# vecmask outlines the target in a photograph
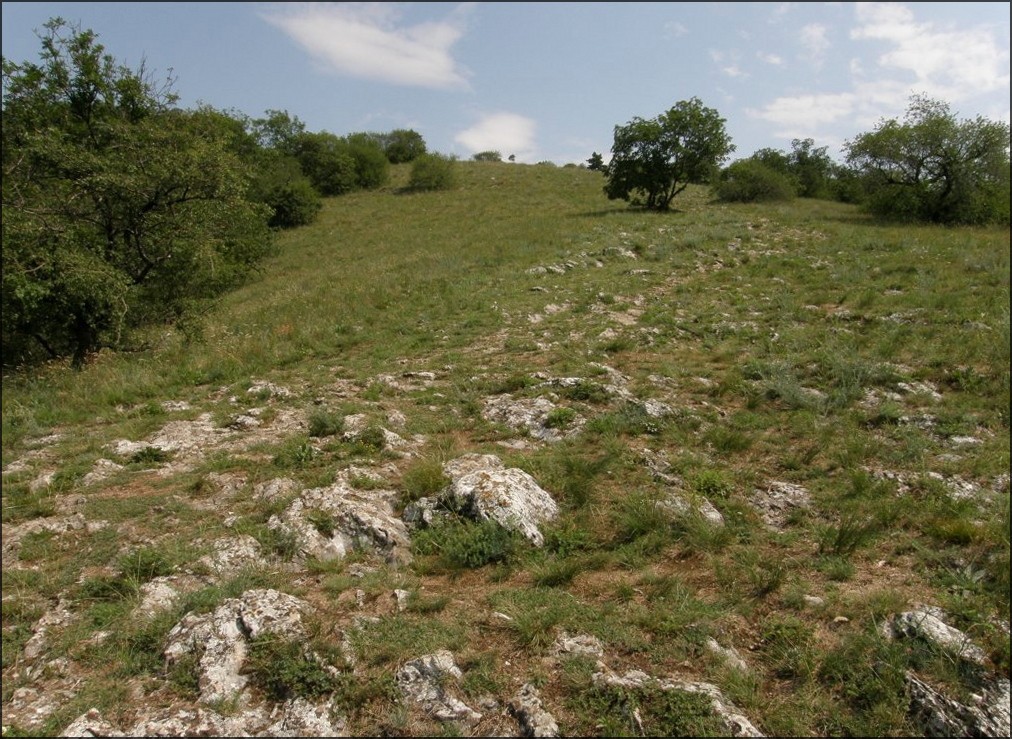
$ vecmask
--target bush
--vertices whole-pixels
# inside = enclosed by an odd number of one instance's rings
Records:
[[[492,150],[475,153],[472,157],[473,161],[482,162],[502,162],[502,157],[501,152]]]
[[[788,176],[781,173],[757,160],[748,159],[735,162],[722,171],[716,184],[713,188],[716,197],[723,202],[760,202],[788,200],[794,198],[794,188]]]
[[[257,201],[266,204],[273,211],[268,223],[273,228],[291,228],[308,224],[314,221],[322,206],[321,198],[309,179],[303,174],[298,161],[290,157],[270,157],[265,160],[259,173],[251,187],[251,197]]]
[[[507,563],[518,555],[521,537],[492,520],[477,522],[454,521],[420,531],[414,536],[413,549],[416,554],[427,555],[437,555],[445,569],[452,571],[480,568],[488,564]]]
[[[356,162],[344,141],[336,136],[327,132],[303,133],[296,138],[294,145],[296,157],[302,170],[317,191],[324,196],[335,196],[356,190],[358,183]]]
[[[450,189],[456,185],[456,176],[455,157],[434,153],[429,154],[423,154],[415,158],[411,167],[408,188],[417,191],[429,191]]]
[[[357,186],[364,189],[375,189],[387,183],[389,179],[389,167],[390,163],[384,150],[380,144],[368,134],[352,134],[346,138],[347,150],[354,162]]]

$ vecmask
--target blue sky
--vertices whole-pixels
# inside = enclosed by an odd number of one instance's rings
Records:
[[[2,3],[2,55],[11,61],[36,60],[40,44],[32,31],[56,15],[98,32],[100,42],[122,64],[175,75],[181,105],[189,107],[201,102],[259,117],[268,109],[288,110],[310,128],[339,134],[411,128],[422,134],[431,150],[467,157],[478,150],[497,149],[522,161],[584,162],[594,150],[609,155],[614,127],[637,117],[650,118],[693,96],[720,112],[741,158],[764,146],[789,150],[791,139],[810,137],[837,157],[844,142],[886,118],[902,117],[912,94],[925,94],[949,102],[960,118],[984,117],[1009,122],[1009,3],[26,3]]]

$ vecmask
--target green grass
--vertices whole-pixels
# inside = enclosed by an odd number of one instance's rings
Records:
[[[801,199],[776,206],[716,204],[704,188],[689,187],[666,214],[640,212],[603,198],[600,174],[580,169],[460,162],[454,189],[404,195],[409,168],[396,168],[389,188],[326,200],[318,223],[281,234],[279,250],[252,283],[223,297],[205,319],[203,340],[161,328],[134,341],[144,351],[99,354],[78,373],[59,363],[2,378],[3,466],[25,462],[3,476],[3,524],[27,529],[3,574],[4,709],[17,687],[30,687],[21,656],[39,618],[62,597],[75,617],[54,628],[50,657],[67,656],[82,664],[78,697],[40,726],[13,729],[55,734],[90,706],[130,705],[123,677],[140,677],[188,702],[196,695],[193,665],[164,670],[159,657],[166,631],[187,612],[204,613],[251,587],[277,587],[312,601],[332,646],[347,636],[359,662],[330,682],[302,652],[256,647],[265,695],[335,695],[358,734],[438,732],[396,703],[392,676],[402,662],[445,647],[457,655],[465,697],[509,701],[516,680],[537,682],[568,733],[641,733],[631,713],[638,708],[644,733],[716,733],[700,705],[661,692],[639,696],[592,688],[594,663],[549,655],[559,632],[595,634],[604,644],[608,666],[715,681],[767,735],[902,735],[921,731],[907,716],[900,676],[910,668],[956,693],[970,688],[943,658],[880,640],[876,628],[887,616],[921,602],[939,605],[986,650],[991,674],[1008,674],[1009,549],[1009,229],[882,225],[844,204]],[[533,475],[561,507],[539,550],[495,525],[453,520],[414,532],[411,565],[360,552],[344,562],[298,562],[295,536],[267,525],[303,488],[330,486],[348,466],[355,496],[386,495],[397,508],[446,488],[442,464],[467,452],[492,453]],[[105,446],[118,439],[147,442],[168,423],[211,414],[221,435],[242,439],[227,423],[256,405],[264,409],[250,446],[221,447],[191,461],[185,449],[118,459]],[[483,418],[485,398],[504,393],[556,403],[545,424],[567,436],[545,444]],[[132,619],[143,582],[192,571],[208,579],[152,623]],[[196,562],[218,537],[252,534],[262,550],[257,569],[218,579]],[[754,494],[776,480],[801,485],[812,494],[811,508],[791,514],[786,531],[770,531],[752,505]],[[702,646],[711,634],[749,651],[747,679],[715,666]],[[669,495],[717,507],[724,526],[656,506]],[[255,486],[282,476],[296,481],[297,490],[272,502],[255,496]],[[127,465],[114,476],[84,487],[82,481],[101,457]],[[293,397],[246,394],[255,379],[288,387]],[[366,431],[345,439],[345,416],[363,413]],[[319,508],[308,519],[325,536],[337,523]],[[217,473],[237,477],[231,497],[219,499]],[[410,441],[410,448],[390,448],[382,426]],[[671,408],[662,418],[646,413],[645,398]],[[395,610],[394,588],[411,592],[404,611]],[[958,501],[952,493],[957,480],[976,493]],[[166,411],[162,401],[187,401],[190,410]],[[91,527],[75,528],[69,516],[79,509]]]

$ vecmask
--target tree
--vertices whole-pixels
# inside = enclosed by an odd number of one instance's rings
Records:
[[[418,132],[408,129],[397,129],[384,136],[384,151],[390,163],[395,164],[411,162],[426,152],[426,145],[422,136]]]
[[[236,129],[222,116],[176,109],[169,85],[155,86],[142,69],[135,72],[116,64],[94,35],[57,18],[45,24],[40,64],[3,62],[3,238],[2,339],[5,365],[32,360],[40,346],[51,358],[71,354],[75,367],[103,343],[115,343],[124,330],[146,322],[171,320],[241,280],[272,247],[266,209],[246,197],[251,174],[234,150]]]
[[[256,162],[257,174],[252,184],[251,195],[255,200],[269,206],[272,212],[268,224],[273,228],[292,228],[308,224],[314,221],[322,207],[321,197],[308,178],[303,173],[297,159],[272,150],[266,150],[261,153]]]
[[[382,146],[373,136],[367,133],[356,133],[348,136],[344,139],[346,150],[355,163],[356,183],[359,188],[366,189],[375,189],[387,183],[389,179],[389,162]]]
[[[478,162],[502,162],[502,157],[501,152],[494,150],[489,150],[487,151],[478,152],[472,155],[472,160]]]
[[[868,195],[867,205],[872,212],[884,216],[944,223],[1009,223],[1010,175],[1009,152],[1009,124],[980,118],[958,121],[946,103],[922,96],[913,96],[902,123],[894,119],[881,121],[874,130],[845,143],[847,162],[863,176]]]
[[[664,114],[649,120],[634,118],[628,125],[615,127],[611,161],[608,167],[605,192],[609,199],[623,199],[653,210],[667,210],[673,198],[683,191],[689,183],[701,182],[735,149],[724,127],[725,121],[716,110],[704,107],[698,97],[678,103]]]
[[[302,132],[296,136],[293,144],[294,156],[299,163],[303,172],[309,179],[315,189],[323,196],[334,196],[354,191],[359,186],[355,160],[344,141],[340,137],[325,131],[312,133]]]
[[[603,159],[603,156],[597,152],[593,152],[591,156],[587,161],[587,166],[589,170],[596,171],[606,172],[606,166]]]
[[[792,139],[792,150],[789,158],[790,164],[790,171],[797,181],[797,194],[802,197],[813,198],[824,198],[830,195],[834,164],[827,152],[827,147],[815,147],[814,139]]]
[[[306,133],[306,126],[298,117],[290,115],[287,110],[283,111],[270,109],[265,112],[265,118],[257,119],[251,122],[252,134],[262,148],[274,150],[286,155],[291,156],[296,155],[299,137]]]

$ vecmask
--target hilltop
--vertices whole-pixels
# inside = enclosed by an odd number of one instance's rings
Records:
[[[601,174],[576,167],[462,161],[459,187],[446,192],[406,193],[406,164],[385,188],[327,199],[316,223],[280,234],[280,247],[255,280],[224,297],[199,320],[133,337],[134,351],[102,352],[77,373],[63,363],[3,378],[3,734],[152,735],[742,735],[1009,733],[1009,229],[879,224],[849,205],[805,199],[774,205],[718,205],[703,187],[690,187],[667,213],[645,213],[605,199]]]

